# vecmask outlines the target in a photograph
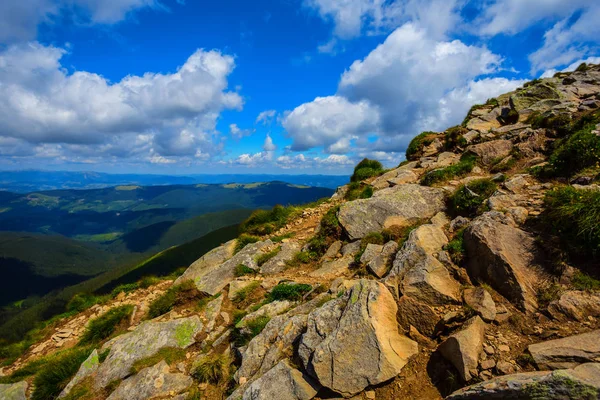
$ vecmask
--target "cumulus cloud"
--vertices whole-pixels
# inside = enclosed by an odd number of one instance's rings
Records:
[[[276,110],[267,110],[262,112],[257,116],[255,123],[257,123],[255,124],[261,123],[265,125],[268,125],[272,123],[277,114]]]
[[[316,156],[310,157],[301,153],[294,156],[290,155],[284,155],[277,158],[275,164],[278,167],[284,169],[303,169],[324,170],[322,169],[331,170],[346,170],[356,164],[356,160],[352,159],[345,155],[330,155],[324,158]]]
[[[263,146],[263,150],[267,152],[272,152],[276,150],[278,148],[277,147],[274,143],[270,135],[268,134],[267,133]]]
[[[549,78],[558,72],[572,72],[576,70],[578,66],[579,66],[583,63],[594,64],[600,64],[600,57],[590,57],[578,60],[572,63],[563,69],[559,70],[555,69],[546,70],[539,78]]]
[[[38,25],[44,22],[50,22],[52,18],[57,16],[64,11],[68,11],[82,23],[91,24],[113,24],[123,20],[130,13],[138,9],[147,8],[163,9],[167,8],[156,0],[29,0],[23,0],[15,1],[5,0],[0,2],[0,43],[20,42],[35,39]]]
[[[458,41],[439,41],[431,37],[426,30],[412,24],[405,24],[389,35],[386,40],[362,60],[357,60],[342,74],[336,96],[319,97],[292,110],[283,120],[283,126],[293,140],[292,150],[300,151],[322,146],[327,153],[344,154],[351,150],[352,141],[356,142],[354,149],[365,152],[372,151],[402,151],[414,135],[423,130],[441,130],[460,121],[471,105],[516,88],[523,81],[503,78],[488,78],[484,76],[496,72],[503,59],[482,46],[470,46]],[[375,133],[379,138],[373,142],[364,139]]]
[[[67,72],[60,63],[66,49],[33,43],[10,46],[0,52],[0,137],[21,139],[35,145],[42,143],[82,144],[95,145],[95,151],[109,150],[115,142],[119,146],[132,147],[141,135],[149,139],[152,152],[164,156],[185,156],[198,157],[219,151],[221,147],[215,128],[220,112],[226,109],[241,109],[244,101],[237,92],[228,91],[228,77],[235,67],[234,58],[217,51],[196,50],[174,73],[164,74],[149,72],[141,76],[128,76],[115,83],[110,82],[100,75],[85,71]]]
[[[249,136],[253,133],[253,130],[247,129],[243,129],[239,128],[237,124],[231,124],[229,125],[230,131],[230,135],[235,138],[237,139],[241,139],[242,137]]]

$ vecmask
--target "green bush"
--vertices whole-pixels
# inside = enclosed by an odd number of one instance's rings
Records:
[[[256,259],[256,262],[259,267],[263,265],[273,258],[274,257],[281,251],[281,247],[277,247],[277,248],[269,252],[260,254]]]
[[[462,228],[455,233],[454,237],[446,246],[446,250],[450,256],[453,262],[457,265],[461,265],[465,258],[466,250],[464,243],[464,232],[465,228]]]
[[[581,63],[576,69],[575,71],[578,72],[585,72],[589,70],[589,68],[588,64],[584,63]]]
[[[421,180],[421,184],[428,186],[437,183],[444,182],[453,178],[465,176],[472,171],[476,164],[476,155],[469,153],[464,153],[458,163],[447,167],[434,170],[426,174]]]
[[[77,372],[82,364],[92,352],[92,348],[81,348],[77,347],[57,354],[47,358],[42,366],[37,372],[33,382],[34,389],[31,400],[52,400],[56,398]]]
[[[354,173],[351,177],[351,182],[358,182],[371,177],[379,175],[384,171],[383,165],[378,161],[365,158],[360,162],[357,165],[354,169]]]
[[[149,307],[148,318],[153,319],[170,311],[177,305],[197,297],[199,293],[193,281],[189,280],[179,285],[174,286],[170,288],[161,296],[152,302]]]
[[[424,147],[429,145],[433,142],[434,138],[432,137],[438,136],[436,132],[427,131],[421,133],[412,139],[406,150],[406,156],[407,160],[414,160],[418,159]]]
[[[558,236],[566,249],[570,254],[577,257],[586,256],[597,256],[600,252],[600,206],[600,191],[590,190],[578,190],[570,186],[562,186],[547,192],[544,200],[545,210],[542,219],[551,232]]]
[[[445,149],[450,150],[460,146],[464,146],[467,144],[466,139],[462,136],[469,131],[461,126],[456,126],[446,130],[444,141],[444,145]]]
[[[359,182],[353,182],[349,184],[348,190],[343,198],[348,201],[351,201],[359,199],[364,199],[372,197],[373,193],[373,188],[369,185],[364,185]]]
[[[571,282],[574,288],[579,290],[594,291],[600,290],[600,280],[595,279],[590,276],[586,274],[581,272],[577,272],[573,277]]]
[[[207,356],[201,359],[193,370],[192,375],[193,378],[202,383],[209,383],[217,385],[226,381],[229,374],[229,369],[230,361],[226,355],[221,355]]]
[[[117,329],[120,324],[131,316],[134,307],[131,305],[124,305],[112,309],[97,318],[90,321],[80,341],[81,344],[87,344],[98,343],[110,337]]]
[[[239,277],[247,275],[253,275],[257,273],[256,271],[250,268],[243,264],[239,264],[235,267],[234,274],[237,277]]]
[[[66,308],[68,312],[81,312],[86,310],[96,304],[102,301],[102,298],[91,294],[85,293],[81,293],[75,295],[67,304]]]
[[[240,303],[246,300],[250,294],[251,294],[260,286],[260,282],[258,281],[253,281],[252,283],[236,292],[232,300],[233,303]]]
[[[592,123],[583,129],[570,136],[567,140],[554,151],[549,160],[551,166],[554,174],[560,176],[570,176],[586,168],[596,166],[600,164],[600,137],[592,132],[596,125]]]
[[[449,197],[448,206],[453,215],[472,216],[480,211],[484,201],[492,195],[496,191],[497,187],[496,183],[490,179],[479,179],[470,182],[459,187],[454,194]]]
[[[265,235],[270,234],[284,226],[285,226],[289,218],[297,211],[297,207],[284,207],[280,205],[276,205],[270,210],[257,210],[252,213],[251,216],[240,225],[240,231],[243,233],[247,233],[253,235]]]
[[[288,300],[293,301],[301,300],[304,294],[308,293],[312,288],[309,284],[303,284],[281,283],[272,288],[268,295],[267,299],[270,301],[284,300]]]
[[[235,249],[234,248],[235,254],[243,249],[249,244],[258,242],[261,239],[258,237],[246,234],[241,234],[237,239]]]

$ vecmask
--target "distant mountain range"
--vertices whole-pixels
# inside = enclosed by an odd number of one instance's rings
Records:
[[[166,185],[188,185],[201,183],[212,184],[245,183],[281,181],[292,184],[334,189],[347,183],[349,179],[348,176],[330,175],[271,175],[257,174],[253,175],[239,174],[210,175],[206,174],[198,174],[182,176],[176,175],[130,174],[113,174],[93,172],[49,171],[26,170],[24,171],[0,171],[0,190],[22,193],[44,190],[71,189],[94,189],[120,185],[136,185],[143,186]]]

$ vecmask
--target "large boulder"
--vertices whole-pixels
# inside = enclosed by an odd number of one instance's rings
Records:
[[[77,384],[93,374],[98,368],[100,364],[98,352],[95,348],[90,355],[81,365],[77,373],[71,380],[63,390],[57,398],[62,398],[68,395],[70,392]]]
[[[504,215],[498,212],[487,212],[473,221],[465,232],[464,239],[465,246],[468,254],[467,263],[467,269],[470,276],[477,281],[490,284],[493,288],[524,311],[533,311],[537,308],[536,291],[538,280],[537,274],[532,267],[535,259],[535,242],[532,235],[511,225]]]
[[[539,369],[545,370],[568,369],[584,363],[592,362],[600,360],[600,330],[596,330],[591,332],[529,345],[528,349]]]
[[[469,288],[464,290],[463,297],[465,304],[474,310],[486,322],[491,322],[495,320],[496,316],[496,306],[490,294],[483,287],[478,287],[476,288]]]
[[[513,143],[509,140],[495,140],[474,145],[468,146],[466,150],[471,152],[475,154],[479,157],[484,164],[489,165],[496,160],[501,159],[509,155],[513,147]]]
[[[397,375],[408,361],[418,350],[417,343],[399,334],[396,319],[397,306],[392,296],[383,284],[373,281],[361,280],[340,298],[331,301],[309,314],[307,332],[303,335],[299,346],[298,353],[308,373],[317,378],[320,384],[347,397],[355,395],[370,385],[375,385],[386,381]]]
[[[106,400],[144,400],[154,398],[170,396],[171,397],[188,389],[193,384],[193,379],[186,375],[178,373],[170,373],[168,364],[164,360],[151,367],[144,369],[137,374],[123,381],[117,388]]]
[[[109,349],[109,354],[105,361],[98,368],[95,380],[96,388],[103,388],[116,379],[122,379],[130,375],[130,370],[135,362],[153,355],[161,349],[167,347],[187,348],[195,342],[195,337],[203,328],[203,324],[197,316],[162,322],[146,322],[141,324],[132,332],[119,336],[104,344],[102,351]]]
[[[447,269],[435,256],[439,254],[447,243],[448,239],[440,227],[432,224],[427,224],[419,227],[411,232],[408,239],[397,254],[390,272],[384,282],[393,290],[398,298],[400,293],[414,298],[429,305],[438,305],[458,302],[460,285],[451,276]]]
[[[590,293],[582,291],[567,291],[561,295],[560,299],[553,301],[548,307],[548,311],[552,316],[554,318],[560,321],[571,319],[582,322],[589,317],[600,317],[600,293]]]
[[[379,232],[385,228],[395,225],[404,226],[409,226],[421,220],[430,218],[445,208],[443,189],[427,187],[416,184],[407,184],[377,191],[372,198],[356,200],[342,204],[338,216],[340,223],[351,239],[359,239],[372,232]]]
[[[0,399],[5,400],[27,400],[26,391],[27,393],[28,384],[25,380],[17,383],[11,384],[0,384]]]
[[[274,244],[269,240],[249,244],[231,258],[217,266],[203,269],[199,275],[194,281],[198,290],[212,296],[217,294],[235,278],[235,270],[238,265],[242,264],[249,268],[256,270],[259,268],[256,262],[256,256],[260,254],[262,250],[271,248]]]
[[[581,399],[591,400],[600,398],[600,363],[587,363],[573,369],[550,371],[521,373],[502,376],[460,389],[449,396],[445,400],[502,400],[506,399],[525,400],[570,400]]]
[[[224,262],[233,256],[236,244],[236,240],[234,239],[210,251],[189,266],[189,268],[174,282],[175,286],[187,280],[191,280],[195,281],[205,274],[208,271]]]
[[[288,362],[285,360],[279,363],[261,377],[248,386],[243,395],[243,400],[270,400],[275,399],[298,400],[310,400],[316,396],[319,385],[313,381],[310,377],[304,375],[298,370],[290,366]]]
[[[480,356],[483,349],[483,344],[485,329],[485,324],[477,315],[466,322],[463,326],[460,331],[454,333],[441,344],[438,349],[443,356],[455,366],[464,381],[470,381],[477,373],[477,369]]]
[[[402,296],[398,301],[398,311],[397,318],[400,325],[403,329],[408,331],[412,325],[423,335],[432,336],[435,331],[436,324],[439,318],[433,309],[428,305],[420,302],[408,296]]]
[[[299,252],[301,247],[299,243],[295,241],[288,241],[290,242],[283,243],[279,252],[279,253],[260,267],[260,272],[265,275],[277,274],[283,271],[287,268],[287,262],[292,260],[297,253]]]

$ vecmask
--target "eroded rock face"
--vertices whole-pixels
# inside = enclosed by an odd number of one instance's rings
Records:
[[[183,374],[170,373],[168,364],[164,361],[162,361],[156,365],[142,370],[136,375],[124,380],[108,398],[107,400],[143,400],[166,396],[172,396],[180,393],[186,390],[191,386],[193,382],[192,378]]]
[[[513,143],[509,140],[496,140],[469,146],[466,150],[471,152],[477,155],[481,159],[484,164],[489,165],[494,161],[505,157],[509,155],[513,147]]]
[[[532,235],[522,230],[509,225],[506,219],[500,212],[488,212],[474,220],[465,232],[464,241],[469,256],[467,262],[467,269],[470,276],[477,281],[488,283],[497,291],[508,299],[514,302],[522,310],[532,312],[537,308],[536,291],[535,287],[538,281],[537,274],[532,268],[535,257],[535,243]]]
[[[71,381],[66,386],[58,397],[58,398],[62,398],[68,395],[75,385],[82,381],[86,378],[91,375],[98,369],[99,365],[99,356],[96,348],[84,362],[83,362],[78,371]]]
[[[195,281],[205,274],[211,269],[221,264],[233,256],[236,243],[236,240],[234,239],[210,251],[193,263],[190,266],[174,283],[175,286],[187,280],[191,280]]]
[[[361,280],[341,297],[331,301],[309,314],[307,331],[302,337],[298,352],[307,371],[317,379],[321,385],[349,397],[361,391],[366,387],[386,381],[396,376],[408,361],[418,350],[415,342],[399,334],[396,319],[397,306],[392,296],[383,284],[373,281]]]
[[[450,303],[455,303],[459,301],[459,284],[450,275],[447,269],[434,255],[440,253],[448,240],[442,229],[438,226],[431,224],[426,224],[412,231],[402,248],[397,254],[390,272],[385,279],[385,283],[394,290],[399,290],[400,294],[407,295],[429,305],[438,305]]]
[[[206,268],[202,270],[194,281],[199,291],[206,293],[211,296],[215,295],[231,282],[235,277],[235,269],[238,265],[242,264],[254,270],[258,270],[258,266],[255,259],[261,250],[266,248],[273,247],[273,243],[269,240],[249,244],[243,249],[226,261],[218,265],[211,268]]]
[[[595,399],[600,398],[600,363],[587,363],[573,369],[550,371],[521,373],[502,376],[461,389],[446,398],[448,400],[473,400],[534,399]]]
[[[406,184],[378,191],[369,199],[363,199],[345,203],[341,206],[338,217],[341,224],[351,239],[359,239],[372,232],[378,232],[393,225],[408,226],[420,220],[430,218],[445,208],[444,199],[444,193],[442,189],[432,188],[414,184]]]
[[[597,361],[600,360],[600,330],[590,332],[586,333],[530,345],[528,349],[535,361],[539,369],[546,370],[566,369],[575,367],[580,364]]]
[[[411,326],[415,327],[421,334],[430,336],[434,333],[437,321],[439,318],[432,308],[428,305],[420,302],[408,296],[402,296],[398,302],[398,322],[405,330],[409,330]]]
[[[288,362],[285,360],[280,362],[274,367],[257,380],[250,384],[244,393],[243,400],[270,400],[275,399],[298,400],[309,400],[315,397],[319,386],[309,377],[304,375],[296,369],[290,366]]]
[[[582,322],[589,316],[596,317],[600,317],[600,294],[577,291],[568,291],[561,295],[560,299],[554,301],[548,306],[548,310],[552,317],[560,321],[571,319]]]
[[[96,387],[103,388],[114,380],[127,377],[133,364],[137,361],[153,355],[162,348],[169,347],[187,348],[195,342],[195,337],[203,328],[203,324],[197,316],[162,322],[146,322],[140,325],[132,332],[119,336],[105,344],[101,350],[110,349],[109,355],[98,369],[95,380]]]
[[[480,355],[483,349],[483,344],[485,329],[485,323],[477,316],[467,321],[463,326],[460,331],[454,333],[440,345],[438,349],[443,356],[455,366],[464,381],[469,381],[476,374]]]
[[[26,381],[16,383],[12,384],[0,384],[0,399],[5,400],[27,400],[26,392],[28,387],[28,385]]]

